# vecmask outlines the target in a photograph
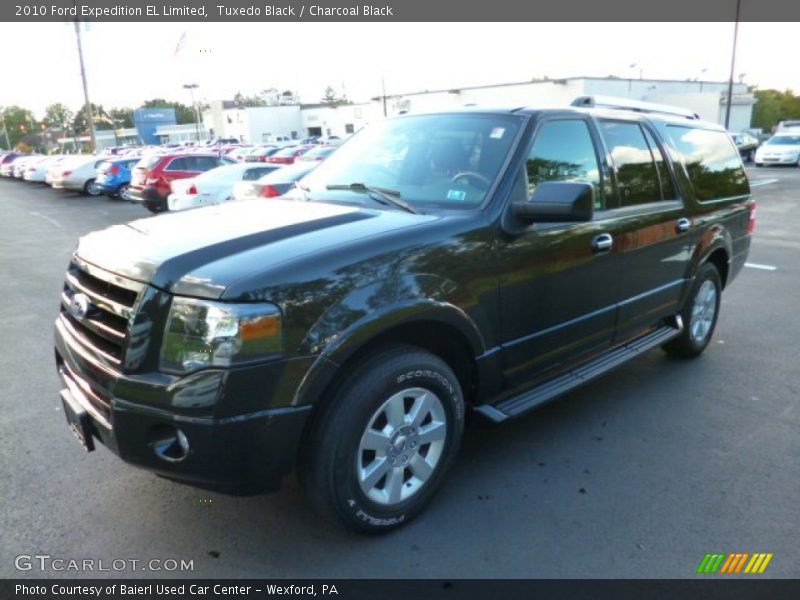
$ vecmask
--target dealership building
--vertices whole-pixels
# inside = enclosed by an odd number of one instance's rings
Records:
[[[572,77],[422,91],[375,97],[370,102],[337,106],[321,104],[302,104],[254,107],[242,107],[231,101],[214,101],[203,115],[203,137],[235,138],[247,143],[267,143],[282,135],[297,139],[309,136],[348,136],[370,122],[405,112],[423,112],[469,105],[504,106],[567,106],[577,97],[587,95],[610,96],[683,107],[697,113],[701,119],[724,124],[728,100],[728,82],[649,79],[627,79],[612,77]],[[731,105],[729,130],[733,132],[749,129],[755,100],[747,84],[734,82]]]

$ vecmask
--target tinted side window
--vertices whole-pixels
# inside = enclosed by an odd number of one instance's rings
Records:
[[[695,192],[699,200],[712,200],[749,194],[749,186],[743,166],[737,149],[731,142],[725,132],[669,125],[668,129],[675,145],[681,156],[690,178]]]
[[[194,170],[202,171],[206,171],[214,168],[222,164],[217,158],[213,157],[194,157],[195,164],[194,165]]]
[[[247,181],[252,181],[256,180],[270,172],[275,169],[267,167],[259,167],[257,168],[249,169],[245,171],[242,177],[242,180]]]
[[[650,148],[638,123],[611,121],[600,121],[600,126],[613,162],[617,171],[617,180],[621,207],[653,202],[661,199],[661,194],[657,170]]]
[[[651,149],[651,153],[654,159],[661,188],[662,198],[666,200],[676,199],[675,189],[667,166],[665,157],[649,130],[645,127],[643,127],[646,139]]]
[[[183,171],[190,170],[187,157],[183,157],[179,158],[176,158],[172,160],[165,170],[172,171]]]
[[[587,122],[580,120],[558,120],[545,122],[540,127],[526,163],[528,184],[528,196],[532,194],[537,185],[542,182],[555,181],[585,182],[592,184],[595,190],[595,208],[604,208],[604,203],[600,185],[600,174],[597,157]]]

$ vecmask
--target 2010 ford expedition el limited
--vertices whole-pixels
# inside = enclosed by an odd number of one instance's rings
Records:
[[[584,97],[564,109],[463,110],[396,117],[361,130],[282,199],[246,201],[147,218],[83,236],[68,269],[55,330],[56,362],[65,386],[61,394],[70,427],[89,451],[99,441],[128,462],[190,484],[237,493],[273,488],[294,468],[316,508],[359,531],[385,531],[411,520],[432,497],[455,459],[467,415],[499,422],[524,413],[659,345],[672,357],[694,358],[706,348],[717,321],[721,292],[740,273],[749,249],[755,209],[737,148],[722,128],[670,107]]]

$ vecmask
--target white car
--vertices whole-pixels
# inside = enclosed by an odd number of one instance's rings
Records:
[[[44,157],[37,161],[30,163],[26,167],[23,177],[26,181],[41,183],[45,182],[47,174],[49,168],[53,167],[63,161],[65,157],[60,155]]]
[[[51,186],[55,189],[61,189],[83,193],[92,196],[98,196],[104,193],[101,186],[96,183],[96,170],[106,159],[96,156],[92,156],[57,164],[55,170],[51,169],[49,173],[56,172],[51,181]]]
[[[226,165],[212,169],[195,177],[186,179],[176,180],[171,183],[172,192],[167,199],[168,210],[175,211],[222,203],[233,199],[233,189],[236,184],[243,181],[254,181],[281,166],[276,165],[253,163],[239,163],[231,165]]]
[[[769,139],[756,150],[754,162],[757,167],[774,164],[779,165],[795,164],[800,166],[800,131],[793,133],[778,133]]]

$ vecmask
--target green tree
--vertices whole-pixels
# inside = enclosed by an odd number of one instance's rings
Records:
[[[31,111],[22,107],[15,105],[4,108],[1,112],[3,118],[0,121],[0,128],[5,124],[8,142],[13,149],[26,135],[38,132],[38,125]],[[0,138],[5,146],[6,139],[6,135],[0,135]]]
[[[61,103],[55,103],[46,107],[44,121],[45,125],[50,129],[62,130],[68,127],[74,121],[75,115],[68,107]]]
[[[771,132],[780,120],[800,118],[800,97],[796,96],[790,89],[783,92],[773,89],[755,91],[756,103],[752,121],[753,127],[761,128],[766,132]]]
[[[177,124],[187,124],[195,122],[195,116],[194,109],[190,106],[185,105],[181,103],[172,101],[168,101],[162,98],[154,98],[143,103],[142,108],[174,108],[175,110]],[[198,107],[202,111],[203,109],[202,104]]]
[[[252,96],[244,96],[241,92],[237,92],[234,97],[234,102],[240,107],[251,107],[266,106],[267,102],[264,98],[256,95]]]
[[[335,89],[331,86],[326,86],[321,102],[324,104],[328,104],[332,106],[346,105],[351,103],[344,94],[338,96]]]
[[[108,112],[110,118],[115,124],[115,128],[130,128],[134,127],[133,109],[129,108],[111,108]]]
[[[91,102],[91,108],[96,130],[103,130],[112,128],[108,115],[102,105],[97,105]],[[83,135],[88,133],[89,128],[86,110],[86,105],[83,105],[75,115],[72,124],[73,128],[78,135]]]

